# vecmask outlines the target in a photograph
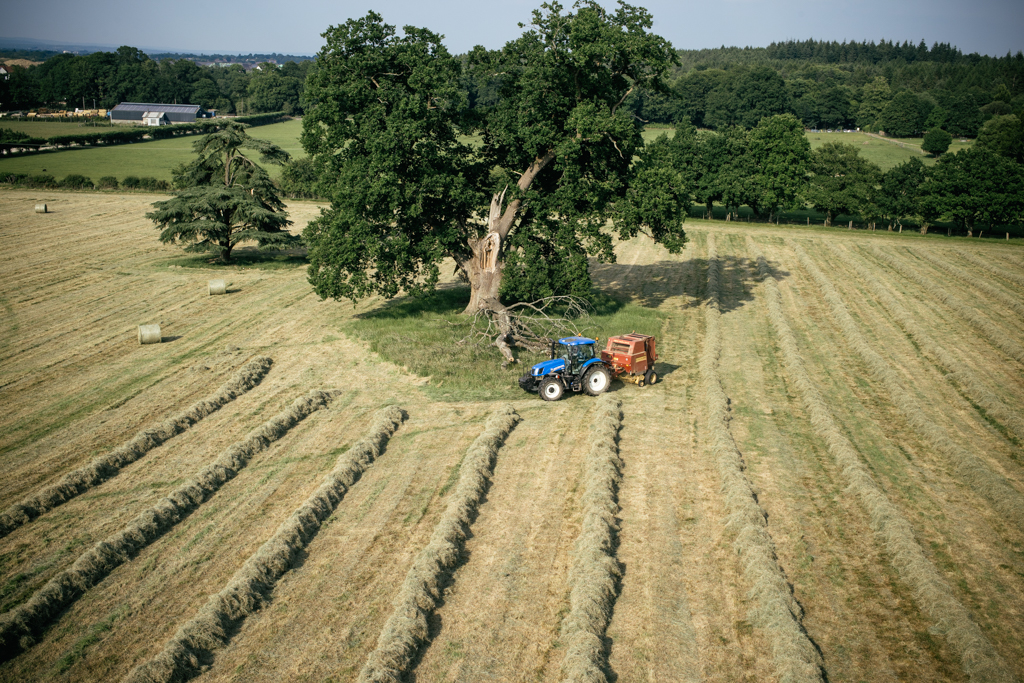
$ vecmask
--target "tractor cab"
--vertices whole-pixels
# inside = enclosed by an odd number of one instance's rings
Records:
[[[577,392],[584,391],[594,396],[608,389],[612,376],[599,356],[596,347],[596,340],[582,337],[567,337],[552,342],[550,351],[551,359],[534,365],[529,373],[521,377],[519,381],[521,387],[527,391],[538,391],[545,400],[558,400],[566,390]]]
[[[560,339],[557,344],[553,344],[552,356],[566,361],[566,371],[573,374],[577,374],[576,370],[584,365],[589,361],[597,357],[596,346],[596,340],[578,337]]]

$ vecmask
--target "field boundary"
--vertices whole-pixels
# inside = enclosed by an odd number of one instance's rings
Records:
[[[133,557],[200,506],[249,463],[252,457],[280,438],[301,421],[330,402],[331,393],[315,390],[294,401],[291,406],[229,448],[213,463],[201,471],[190,481],[139,514],[123,528],[99,542],[81,556],[68,568],[49,581],[26,602],[0,616],[0,661],[6,661],[34,644],[37,636],[70,605],[119,566]]]
[[[616,556],[619,523],[617,517],[619,511],[618,492],[621,483],[623,463],[619,455],[618,437],[622,419],[621,401],[606,393],[599,398],[592,426],[591,448],[585,462],[582,529],[575,545],[574,556],[568,579],[570,590],[570,611],[562,625],[561,636],[567,648],[560,667],[563,681],[605,683],[608,658],[605,636],[617,596],[623,570]]]
[[[0,516],[0,538],[5,537],[15,529],[60,505],[116,476],[122,468],[140,459],[151,450],[184,432],[231,401],[257,386],[270,369],[273,362],[269,357],[259,356],[248,362],[212,395],[193,403],[189,408],[166,420],[158,426],[141,430],[129,441],[110,452],[93,460],[87,465],[68,473],[57,482],[7,508]]]
[[[385,624],[375,648],[370,654],[359,675],[360,683],[394,683],[403,680],[420,648],[429,638],[428,620],[442,597],[443,583],[458,564],[470,524],[489,485],[499,449],[521,418],[510,404],[497,409],[489,418],[484,430],[470,446],[462,463],[459,479],[448,505],[434,529],[430,542],[417,556],[393,602],[395,608]]]
[[[794,244],[797,256],[823,294],[833,317],[842,331],[846,341],[861,357],[877,380],[884,386],[892,401],[910,425],[928,444],[946,457],[962,481],[992,505],[993,509],[1019,529],[1024,529],[1024,496],[982,460],[951,440],[940,427],[926,417],[919,403],[902,384],[890,365],[868,343],[859,330],[841,297],[828,278],[817,266],[800,245]]]
[[[166,683],[186,681],[200,674],[213,653],[227,645],[232,635],[247,617],[261,608],[280,579],[291,567],[298,554],[308,546],[349,490],[360,478],[362,474],[382,453],[389,439],[408,416],[398,406],[389,406],[375,414],[368,434],[338,458],[335,466],[318,488],[241,567],[220,592],[212,596],[194,617],[182,625],[155,658],[135,668],[122,680],[126,683]]]
[[[936,624],[960,656],[963,669],[973,679],[981,681],[1012,681],[1013,677],[1006,664],[960,602],[953,595],[948,585],[925,555],[915,536],[911,525],[879,487],[860,458],[856,449],[843,432],[805,368],[795,337],[783,311],[781,297],[776,280],[763,254],[752,237],[747,236],[748,251],[755,257],[765,293],[764,298],[785,364],[809,414],[812,427],[832,455],[849,487],[854,491],[868,515],[871,527],[876,537],[888,551],[893,566],[910,588],[925,612]]]
[[[722,386],[718,369],[722,346],[720,323],[720,268],[714,234],[709,232],[707,239],[708,284],[705,311],[706,332],[699,364],[701,384],[707,416],[708,439],[717,464],[728,514],[727,525],[737,532],[732,546],[741,560],[743,575],[751,587],[749,594],[756,606],[750,611],[753,624],[762,629],[772,648],[772,658],[780,680],[824,682],[823,662],[820,653],[802,626],[803,611],[793,594],[792,587],[778,562],[774,542],[767,528],[767,515],[760,505],[745,473],[745,463],[729,430],[729,400]]]

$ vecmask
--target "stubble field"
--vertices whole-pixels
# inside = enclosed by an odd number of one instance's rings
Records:
[[[578,395],[548,404],[531,394],[506,402],[433,401],[425,379],[378,357],[345,331],[353,318],[382,304],[322,302],[310,291],[303,267],[212,269],[168,267],[180,253],[160,243],[143,214],[157,197],[0,191],[0,396],[0,681],[52,680],[353,681],[360,676],[421,681],[584,680],[585,664],[617,681],[773,681],[1022,680],[1024,669],[1024,253],[1019,245],[693,222],[686,251],[676,257],[643,238],[617,246],[617,264],[592,264],[599,288],[665,316],[658,339],[660,383],[644,388],[615,383],[607,400]],[[163,344],[138,345],[137,324],[161,323]],[[317,214],[315,204],[290,206],[296,231]],[[54,484],[97,461],[90,474],[56,496]],[[207,279],[227,278],[227,296],[206,296]],[[32,214],[36,201],[47,201],[54,213]]]

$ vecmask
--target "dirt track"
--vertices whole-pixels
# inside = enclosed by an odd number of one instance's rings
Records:
[[[199,680],[355,680],[392,609],[391,601],[442,512],[459,463],[494,406],[487,403],[434,403],[418,389],[423,380],[384,362],[337,330],[348,317],[379,304],[322,302],[310,291],[303,268],[232,271],[228,297],[206,296],[211,271],[167,267],[179,251],[160,245],[144,214],[154,197],[0,191],[0,235],[7,256],[0,267],[1,510],[207,394],[255,354],[269,355],[275,363],[261,384],[95,488],[0,538],[0,609],[15,608],[97,541],[113,532],[311,388],[340,390],[331,407],[310,416],[262,453],[212,498],[75,602],[30,649],[0,666],[0,680],[117,680],[153,655],[316,488],[341,451],[361,437],[374,411],[387,402],[402,406],[410,416],[274,590],[270,604],[249,617]],[[605,643],[613,681],[776,680],[770,633],[754,626],[753,607],[707,435],[697,367],[704,338],[708,231],[714,231],[721,271],[722,385],[730,401],[730,427],[810,639],[819,648],[829,681],[967,680],[956,649],[928,620],[810,421],[779,350],[745,238],[752,235],[777,276],[783,309],[811,378],[880,489],[909,522],[922,549],[1018,680],[1024,676],[1024,531],[998,516],[986,496],[959,480],[949,459],[929,445],[844,336],[796,247],[827,275],[870,345],[898,374],[929,422],[995,472],[1024,501],[1024,444],[908,336],[871,292],[853,264],[872,272],[938,345],[957,357],[1011,412],[1024,413],[1024,367],[947,305],[878,257],[876,246],[914,273],[965,300],[1007,341],[1024,345],[1024,325],[1004,297],[1023,297],[1020,247],[1004,245],[695,222],[685,253],[674,256],[643,238],[617,246],[618,263],[592,267],[598,284],[667,314],[659,340],[661,383],[653,387],[613,386],[623,403],[618,560],[624,573]],[[514,404],[523,419],[499,453],[493,476],[410,681],[558,680],[563,651],[558,632],[568,609],[567,575],[581,520],[581,477],[594,401],[582,395],[549,404],[526,395]],[[166,342],[140,347],[135,325],[159,321]],[[935,258],[989,285],[987,289],[953,279]],[[311,203],[290,207],[298,229],[317,212]],[[53,214],[32,214],[35,201],[47,201]],[[987,260],[997,271],[957,254],[957,249]]]

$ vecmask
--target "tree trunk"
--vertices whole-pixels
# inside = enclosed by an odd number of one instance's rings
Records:
[[[460,264],[469,279],[471,290],[471,299],[464,312],[471,315],[485,309],[495,310],[494,304],[500,305],[500,291],[503,269],[502,247],[500,235],[491,231],[485,237],[470,241],[473,255],[470,259]]]
[[[220,261],[223,263],[230,263],[231,259],[231,253],[233,246],[230,242],[221,242],[220,245],[221,250],[220,257]]]
[[[480,238],[467,241],[473,256],[458,263],[468,277],[471,287],[471,299],[463,313],[473,315],[486,310],[498,325],[499,335],[494,342],[509,363],[516,363],[509,344],[511,331],[510,317],[500,300],[500,290],[504,262],[503,255],[504,243],[522,206],[522,198],[513,199],[502,210],[507,188],[492,196],[488,218],[488,233]],[[525,192],[537,176],[556,156],[552,148],[542,156],[535,158],[517,182],[518,188]]]

